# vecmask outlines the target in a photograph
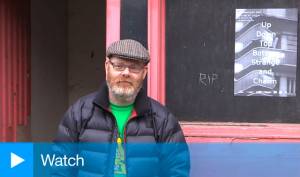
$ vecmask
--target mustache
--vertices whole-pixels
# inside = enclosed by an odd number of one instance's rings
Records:
[[[129,85],[133,85],[134,84],[130,81],[126,80],[119,80],[115,83],[120,83],[125,82],[131,84]]]

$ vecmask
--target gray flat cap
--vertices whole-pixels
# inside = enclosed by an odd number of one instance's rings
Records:
[[[110,59],[113,55],[114,56],[122,58],[135,60],[145,62],[143,63],[148,63],[150,60],[149,52],[147,50],[142,44],[134,40],[128,39],[123,39],[125,40],[120,40],[112,43],[108,48],[106,52],[106,56]]]

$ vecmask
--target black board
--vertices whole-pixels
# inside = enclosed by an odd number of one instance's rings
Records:
[[[234,51],[235,37],[235,9],[244,8],[296,8],[300,9],[300,1],[296,0],[192,0],[166,0],[166,105],[180,120],[193,121],[225,122],[288,123],[300,123],[300,97],[299,86],[296,87],[296,97],[271,97],[253,96],[249,97],[239,96],[234,96],[234,61],[235,55]],[[299,68],[297,66],[297,77],[296,83],[300,83]],[[296,64],[299,66],[299,56]],[[298,36],[299,34],[299,22],[298,24]],[[299,44],[297,50],[299,53]]]

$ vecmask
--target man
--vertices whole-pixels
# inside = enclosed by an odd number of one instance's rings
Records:
[[[178,122],[175,118],[166,108],[156,101],[148,97],[145,91],[142,87],[148,69],[147,65],[150,60],[149,54],[146,48],[141,44],[134,40],[127,39],[112,43],[108,48],[106,53],[107,57],[105,63],[106,79],[106,83],[102,85],[99,91],[81,98],[73,105],[69,108],[59,126],[56,142],[86,142],[109,143],[109,148],[99,147],[92,149],[85,149],[83,154],[90,157],[93,157],[95,164],[80,169],[76,172],[78,176],[129,176],[144,177],[161,176],[166,177],[170,176],[183,177],[188,176],[190,167],[188,150],[182,130]],[[127,144],[144,143],[142,146],[131,146]],[[152,147],[150,144],[158,146]]]

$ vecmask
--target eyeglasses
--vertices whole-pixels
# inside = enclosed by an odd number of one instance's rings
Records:
[[[144,69],[145,65],[141,64],[127,65],[119,63],[114,63],[110,61],[107,61],[113,66],[114,70],[121,72],[125,70],[127,68],[128,68],[130,72],[135,73],[136,73],[136,74],[141,72]]]

